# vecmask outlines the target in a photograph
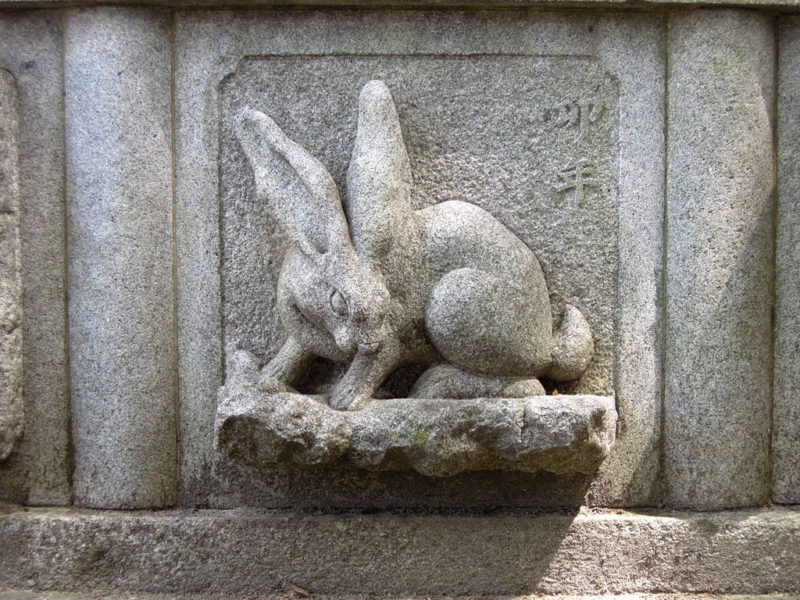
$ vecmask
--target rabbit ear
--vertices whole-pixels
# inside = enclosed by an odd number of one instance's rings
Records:
[[[412,182],[409,162],[394,102],[387,86],[381,81],[371,81],[365,85],[360,94],[357,135],[347,177],[347,202],[346,209],[357,254],[371,262],[379,260],[387,254],[398,227],[402,228],[412,212],[410,195]]]
[[[244,109],[238,117],[237,136],[254,172],[257,195],[268,202],[271,213],[306,255],[324,254],[350,244],[349,232],[335,183],[326,168],[298,144],[289,139],[270,117],[253,109]]]

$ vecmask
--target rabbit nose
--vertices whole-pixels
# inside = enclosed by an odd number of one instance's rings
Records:
[[[339,349],[347,353],[353,353],[356,349],[356,341],[354,337],[351,333],[340,330],[334,333],[335,342]]]

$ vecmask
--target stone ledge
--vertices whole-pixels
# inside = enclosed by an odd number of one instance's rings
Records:
[[[404,514],[315,515],[276,511],[196,511],[130,512],[8,507],[0,513],[0,585],[18,589],[77,591],[93,590],[142,591],[153,593],[279,594],[287,581],[317,594],[406,595],[469,595],[572,594],[677,593],[800,594],[800,511],[796,508],[705,513],[647,513],[579,510],[572,514],[524,514],[520,513],[424,515]]]
[[[613,398],[594,396],[540,396],[510,399],[505,398],[452,400],[408,398],[372,401],[358,411],[339,411],[331,409],[321,396],[308,396],[295,393],[268,393],[259,388],[264,383],[257,374],[235,376],[220,390],[215,429],[216,448],[226,456],[252,466],[264,468],[286,465],[304,467],[323,465],[342,460],[355,467],[373,470],[414,470],[424,475],[439,477],[452,476],[467,470],[515,470],[533,472],[544,470],[558,474],[579,473],[592,474],[608,454],[615,438],[617,416]]]

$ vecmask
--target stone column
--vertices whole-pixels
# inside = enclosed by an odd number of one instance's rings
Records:
[[[664,442],[667,501],[675,506],[709,509],[762,504],[769,499],[770,473],[770,406],[771,400],[773,208],[774,170],[772,116],[774,69],[774,37],[772,17],[748,11],[720,10],[683,13],[672,17],[669,32],[666,340]]]
[[[800,18],[783,18],[780,33],[778,80],[778,167],[779,187],[777,211],[776,272],[775,372],[775,393],[773,415],[773,501],[780,503],[800,503],[800,371]]]
[[[67,164],[69,316],[72,424],[75,465],[73,482],[76,505],[111,508],[165,507],[175,502],[177,486],[176,377],[172,232],[171,21],[168,12],[150,9],[104,7],[70,11],[65,20],[65,99]]]

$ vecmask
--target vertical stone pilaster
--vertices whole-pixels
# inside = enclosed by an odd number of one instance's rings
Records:
[[[800,503],[800,225],[800,18],[783,18],[779,36],[780,40],[778,74],[778,186],[776,264],[775,379],[773,418],[773,501],[780,503]]]
[[[69,424],[70,420],[67,350],[64,185],[64,111],[63,102],[62,19],[59,11],[7,11],[0,13],[0,67],[14,75],[18,104],[17,170],[22,308],[22,390],[24,409],[23,433],[12,452],[0,466],[0,498],[8,502],[44,505],[66,505],[71,501]]]
[[[770,467],[771,337],[774,174],[772,116],[774,69],[774,31],[771,17],[748,11],[718,10],[679,14],[672,17],[669,38],[666,341],[664,447],[667,500],[671,505],[707,509],[763,504],[769,497]]]
[[[0,461],[4,460],[11,452],[22,432],[23,420],[21,312],[20,250],[19,233],[18,136],[18,94],[13,76],[6,70],[0,68]]]
[[[67,170],[70,364],[72,401],[72,426],[75,466],[73,484],[75,501],[78,505],[112,508],[162,507],[175,503],[177,484],[177,453],[172,248],[171,75],[170,13],[154,9],[104,7],[72,11],[67,15],[65,37],[65,95]]]

